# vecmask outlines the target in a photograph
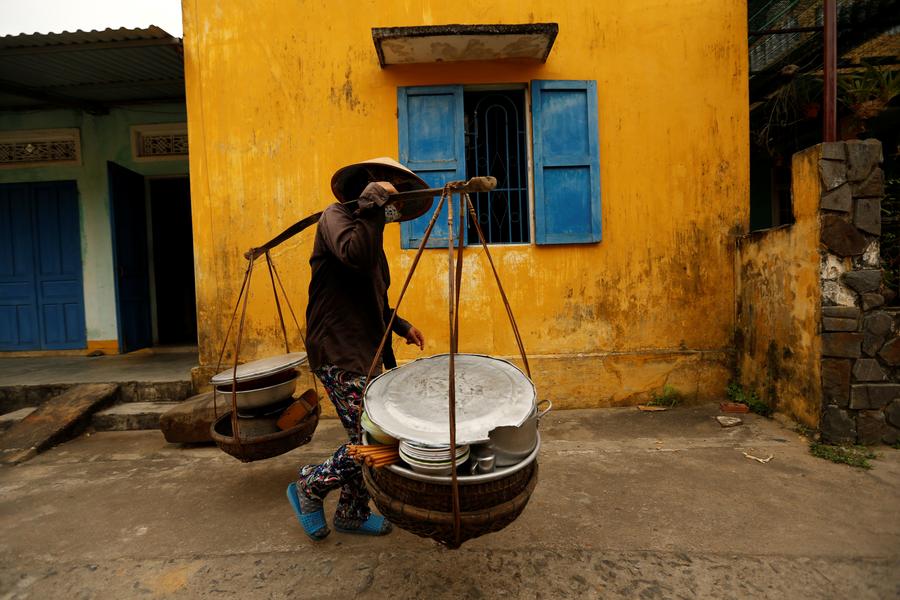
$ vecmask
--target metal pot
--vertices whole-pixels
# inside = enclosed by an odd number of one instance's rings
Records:
[[[488,446],[494,453],[496,466],[501,467],[515,464],[526,458],[534,450],[538,437],[537,430],[540,419],[552,409],[552,403],[548,400],[543,400],[535,405],[531,414],[522,425],[517,427],[509,426],[498,427],[492,430],[489,435],[490,442]],[[538,406],[547,403],[547,408],[538,414]]]
[[[274,385],[262,388],[240,391],[236,391],[236,403],[239,410],[255,409],[271,405],[285,400],[291,397],[295,390],[298,377],[297,375],[287,381]],[[231,386],[226,385],[216,387],[217,393],[224,397],[229,404],[231,399]]]

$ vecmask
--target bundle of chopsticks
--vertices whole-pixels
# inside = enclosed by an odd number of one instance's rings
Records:
[[[349,455],[356,460],[374,468],[378,468],[399,462],[400,459],[397,445],[351,445],[347,446]]]

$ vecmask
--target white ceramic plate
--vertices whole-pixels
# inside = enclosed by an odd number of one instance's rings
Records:
[[[408,456],[425,460],[439,460],[443,459],[449,461],[450,455],[450,450],[449,446],[443,448],[429,449],[418,447],[405,440],[400,443],[400,449],[404,451]],[[469,445],[458,445],[456,451],[457,457],[469,451]]]
[[[400,447],[399,452],[402,458],[411,464],[414,462],[418,463],[435,465],[440,464],[450,464],[450,459],[448,455],[433,457],[422,457],[410,454],[404,449]],[[467,445],[463,451],[463,452],[457,454],[457,460],[469,457],[470,449]]]
[[[405,456],[401,450],[400,456],[413,471],[421,474],[441,476],[451,474],[451,469],[450,462],[448,461],[441,463],[420,462]],[[457,469],[467,461],[470,453],[466,453],[465,455],[456,460]]]
[[[449,443],[449,422],[448,377],[449,355],[443,354],[416,360],[384,373],[372,380],[365,397],[365,408],[371,420],[388,434],[399,439],[433,445]],[[504,360],[482,355],[458,354],[455,361],[456,381],[456,440],[458,445],[487,442],[491,430],[500,426],[519,426],[531,415],[535,401],[535,387],[526,375],[512,364]]]

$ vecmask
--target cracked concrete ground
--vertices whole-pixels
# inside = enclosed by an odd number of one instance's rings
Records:
[[[275,459],[244,465],[212,447],[183,447],[167,444],[159,432],[99,433],[67,443],[21,466],[0,469],[0,598],[445,598],[895,598],[900,596],[900,451],[884,447],[870,472],[834,464],[809,456],[805,440],[777,422],[749,415],[742,426],[724,430],[713,419],[717,407],[705,406],[652,414],[626,409],[555,412],[542,423],[541,480],[524,514],[504,531],[469,542],[453,552],[399,530],[384,538],[363,538],[334,533],[322,543],[313,545],[302,533],[283,495],[297,465],[321,460],[339,443],[342,433],[336,420],[322,421],[312,444]],[[747,459],[742,453],[775,457],[766,465]]]

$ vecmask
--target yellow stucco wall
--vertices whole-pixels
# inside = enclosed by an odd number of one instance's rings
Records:
[[[398,154],[396,87],[405,85],[521,83],[536,79],[595,79],[598,85],[603,241],[597,244],[548,247],[496,245],[493,250],[532,361],[539,391],[562,406],[579,407],[635,403],[668,382],[692,397],[718,398],[727,380],[734,325],[734,236],[746,229],[748,212],[748,140],[746,6],[741,0],[647,0],[497,1],[219,2],[215,0],[184,0],[185,55],[201,364],[214,363],[245,266],[241,252],[263,242],[289,224],[333,201],[328,183],[337,167],[367,157]],[[371,27],[480,23],[549,22],[559,23],[559,35],[547,63],[449,63],[380,68],[371,37]],[[512,357],[517,352],[502,306],[479,248],[466,249],[460,350]],[[425,332],[427,355],[447,351],[445,250],[426,251],[401,313]],[[247,324],[246,357],[280,351],[274,307],[261,268],[257,273]],[[304,312],[312,229],[273,252],[299,316]],[[387,226],[385,245],[393,273],[393,301],[414,253],[400,250],[398,225]],[[410,360],[419,353],[403,346],[397,357]]]
[[[821,193],[818,166],[822,147],[816,146],[794,155],[792,165],[792,198],[795,224],[754,233],[741,239],[739,245],[738,327],[743,334],[738,342],[741,382],[748,390],[754,390],[774,408],[790,415],[810,427],[817,427],[821,408],[821,339],[819,332],[821,297],[819,243],[820,236],[819,207]]]

